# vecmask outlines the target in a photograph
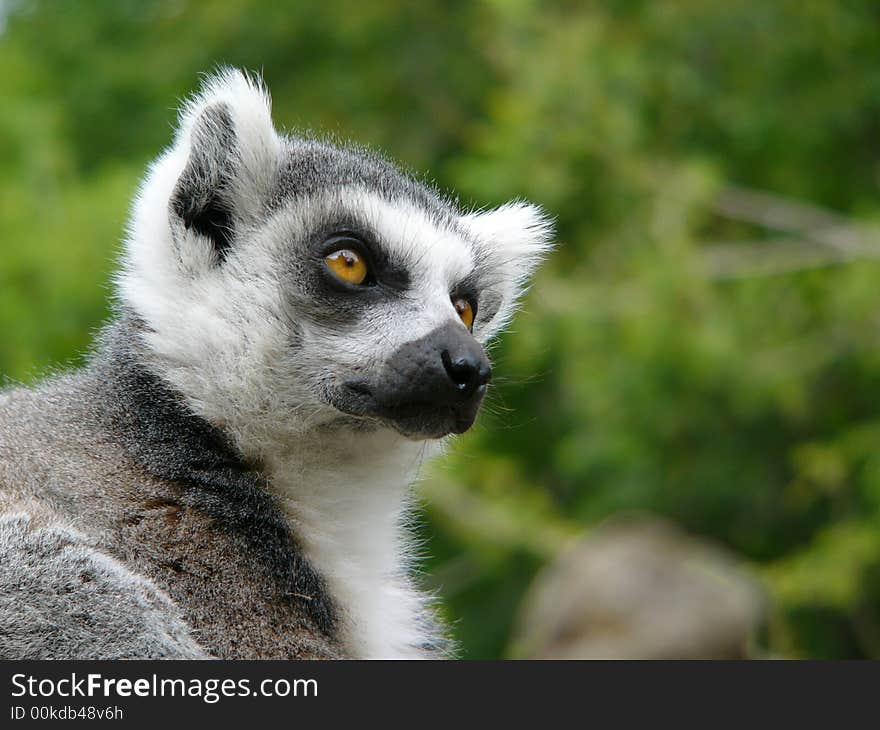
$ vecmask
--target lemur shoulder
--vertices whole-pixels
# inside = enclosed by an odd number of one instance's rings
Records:
[[[466,211],[371,151],[278,133],[271,122],[269,96],[259,81],[234,70],[222,70],[183,107],[173,143],[149,168],[135,201],[115,283],[115,316],[100,334],[86,367],[0,393],[0,658],[242,658],[427,657],[447,654],[448,645],[428,599],[410,580],[408,522],[410,485],[422,461],[473,424],[491,376],[484,345],[508,321],[527,278],[549,245],[550,225],[538,207],[517,201],[492,210]]]

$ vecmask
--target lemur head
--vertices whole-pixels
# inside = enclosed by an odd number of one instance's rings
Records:
[[[271,121],[269,96],[261,84],[237,71],[225,70],[207,80],[200,94],[184,105],[173,145],[152,164],[135,204],[118,281],[121,303],[137,315],[153,368],[185,396],[196,412],[245,442],[278,437],[330,422],[354,429],[390,428],[413,440],[435,438],[467,430],[474,420],[492,373],[484,345],[506,323],[527,278],[549,244],[550,224],[537,207],[517,201],[490,211],[465,212],[377,155],[362,149],[278,134]]]

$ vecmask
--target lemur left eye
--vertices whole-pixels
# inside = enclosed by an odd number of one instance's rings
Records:
[[[332,273],[338,278],[347,283],[355,285],[363,284],[366,280],[369,272],[366,262],[361,254],[349,248],[341,248],[330,253],[324,257],[324,262]]]
[[[456,312],[462,321],[469,330],[472,330],[474,318],[474,310],[470,302],[465,297],[454,297],[452,302]]]

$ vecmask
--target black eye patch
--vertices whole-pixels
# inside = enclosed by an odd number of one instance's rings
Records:
[[[380,243],[374,233],[364,226],[358,225],[350,221],[339,221],[332,225],[325,226],[322,231],[316,238],[318,242],[316,253],[321,260],[330,253],[341,248],[351,248],[365,258],[370,274],[371,282],[386,290],[399,293],[408,290],[411,285],[411,278],[408,269],[401,263],[394,260]]]
[[[475,270],[469,274],[454,287],[450,293],[452,299],[461,298],[466,299],[472,306],[475,318],[477,317],[483,303],[480,301],[481,285],[479,271]]]

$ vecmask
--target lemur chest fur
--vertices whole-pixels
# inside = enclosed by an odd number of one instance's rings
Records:
[[[406,524],[410,516],[410,486],[428,451],[436,451],[438,446],[415,442],[384,430],[354,432],[329,426],[303,438],[296,446],[265,461],[271,491],[275,494],[305,555],[323,579],[338,613],[340,638],[348,653],[355,657],[425,657],[437,648],[439,637],[434,635],[430,601],[413,586],[409,576],[412,551]]]

